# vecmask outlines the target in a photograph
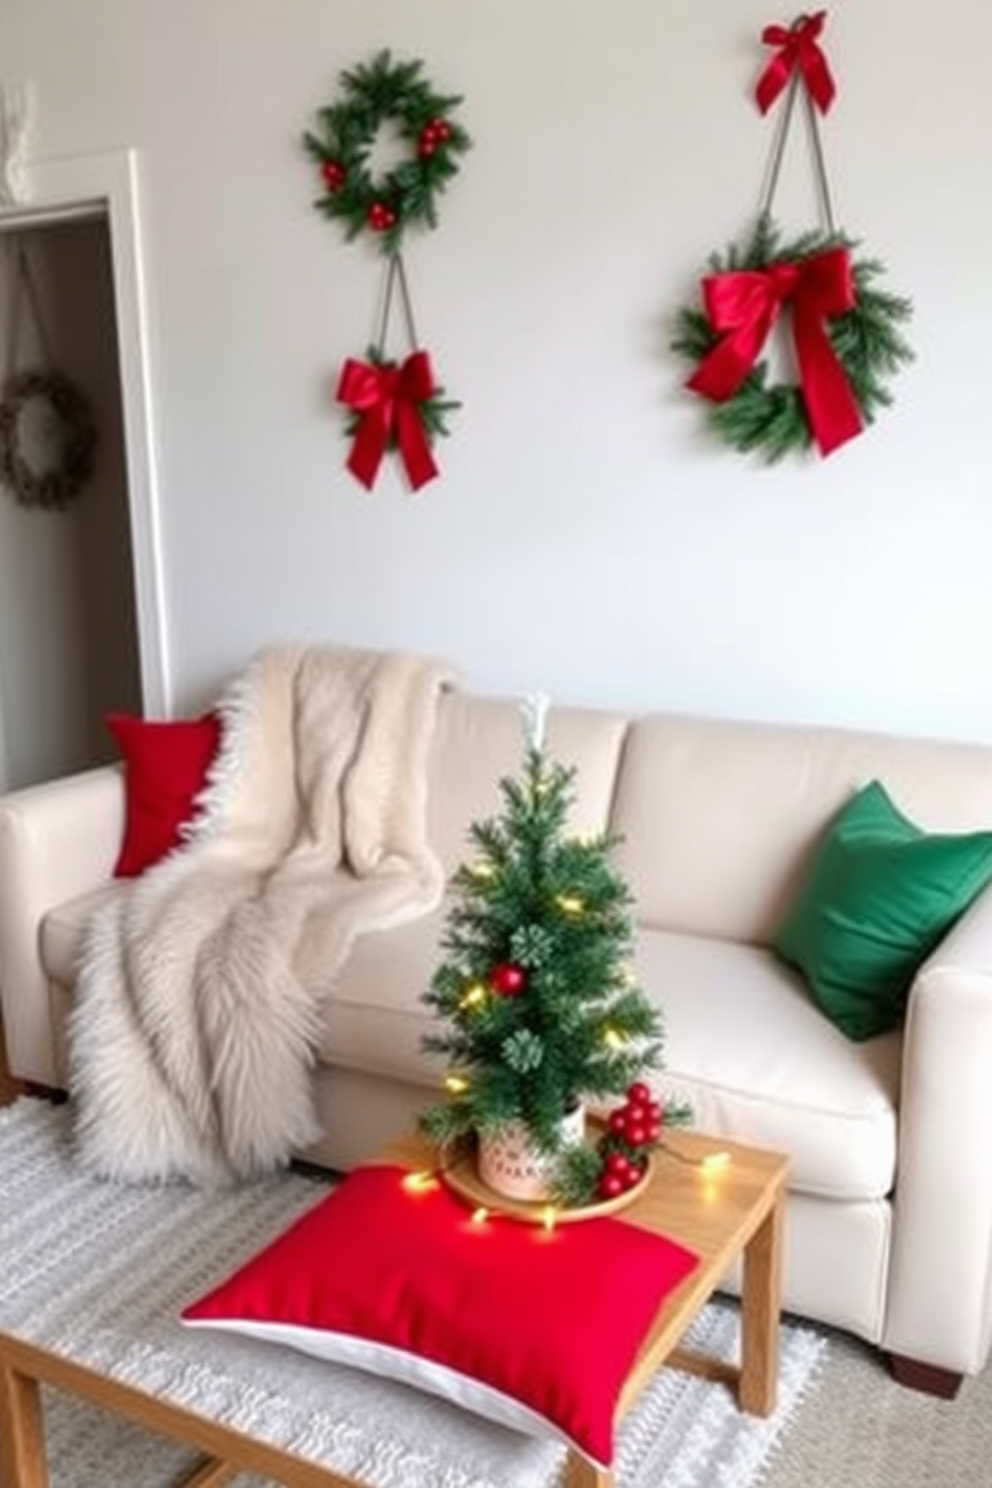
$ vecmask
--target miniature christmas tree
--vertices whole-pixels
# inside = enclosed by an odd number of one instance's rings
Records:
[[[503,809],[499,817],[472,824],[469,834],[476,856],[456,872],[442,946],[445,954],[423,999],[443,1020],[444,1030],[424,1036],[423,1048],[446,1058],[448,1099],[422,1113],[422,1130],[441,1147],[469,1135],[495,1134],[511,1123],[522,1123],[539,1150],[559,1151],[561,1121],[579,1102],[599,1105],[636,1087],[645,1092],[639,1144],[625,1143],[618,1126],[596,1149],[584,1146],[563,1156],[557,1191],[565,1202],[582,1202],[605,1181],[608,1149],[638,1156],[633,1149],[657,1136],[662,1119],[685,1119],[685,1110],[662,1112],[637,1077],[660,1064],[662,1033],[660,1014],[636,983],[631,967],[634,934],[633,895],[610,861],[615,840],[605,834],[577,837],[567,828],[575,771],[549,759],[543,747],[543,700],[530,704],[522,778],[500,781]],[[633,1182],[637,1166],[632,1162],[626,1181]]]

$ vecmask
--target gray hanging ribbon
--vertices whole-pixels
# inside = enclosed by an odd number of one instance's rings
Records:
[[[15,260],[15,278],[11,298],[6,374],[9,378],[17,370],[19,345],[21,336],[23,310],[25,305],[33,321],[39,347],[42,366],[51,369],[54,363],[52,345],[43,316],[40,298],[30,266],[27,251],[22,241],[17,243],[14,250]]]
[[[784,107],[780,115],[769,166],[767,184],[759,206],[759,216],[770,216],[779,180],[787,140],[794,113],[797,92],[801,89],[804,97],[809,130],[813,148],[814,171],[824,226],[831,236],[837,234],[816,107],[799,69],[795,68],[789,80]],[[808,18],[801,14],[793,24],[793,30],[798,30]]]
[[[398,284],[400,302],[410,349],[417,350],[418,342],[413,317],[411,300],[402,254],[398,251],[389,256],[378,333],[373,349],[378,358],[385,359],[385,349],[393,298],[394,289]]]

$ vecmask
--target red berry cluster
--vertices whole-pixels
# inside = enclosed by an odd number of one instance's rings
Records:
[[[628,1087],[626,1104],[610,1113],[607,1132],[600,1144],[603,1164],[597,1187],[599,1197],[605,1199],[618,1197],[639,1182],[644,1173],[650,1148],[656,1143],[661,1130],[663,1115],[661,1104],[652,1098],[649,1087],[639,1080]]]
[[[436,152],[437,148],[449,139],[451,132],[451,126],[444,118],[436,117],[427,121],[420,133],[418,148],[419,155],[423,158],[428,158]]]
[[[373,231],[380,232],[387,231],[396,225],[397,219],[397,213],[390,205],[378,199],[369,206],[367,214],[368,225]]]
[[[341,189],[345,184],[347,177],[346,169],[339,161],[332,160],[324,162],[321,168],[322,177],[327,190],[333,193]]]

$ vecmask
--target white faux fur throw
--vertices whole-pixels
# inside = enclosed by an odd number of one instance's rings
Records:
[[[88,929],[69,1028],[71,1087],[78,1109],[76,1132],[82,1161],[102,1176],[130,1181],[160,1181],[179,1177],[206,1184],[256,1176],[278,1167],[318,1135],[312,1092],[312,1070],[324,999],[357,934],[393,926],[433,909],[443,892],[443,871],[426,841],[426,772],[438,693],[452,678],[440,663],[406,655],[327,647],[277,646],[260,651],[218,702],[223,738],[188,841],[96,912]]]

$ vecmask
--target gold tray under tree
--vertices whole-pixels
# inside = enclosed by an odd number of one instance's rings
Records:
[[[440,1174],[448,1187],[474,1208],[523,1222],[548,1226],[610,1216],[622,1211],[641,1197],[650,1181],[654,1165],[653,1155],[648,1154],[643,1173],[636,1183],[619,1195],[606,1199],[596,1199],[584,1205],[569,1207],[558,1204],[552,1199],[526,1200],[514,1198],[498,1192],[483,1181],[476,1170],[476,1150],[474,1144],[459,1151],[444,1164]],[[585,1140],[590,1146],[598,1142],[607,1129],[606,1120],[590,1112],[587,1116]]]

